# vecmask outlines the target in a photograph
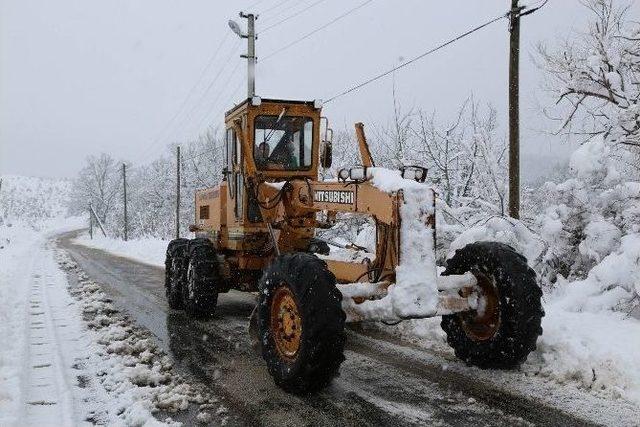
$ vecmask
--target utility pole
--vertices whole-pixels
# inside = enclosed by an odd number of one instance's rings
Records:
[[[240,13],[240,17],[247,19],[247,35],[248,45],[247,54],[242,57],[246,57],[248,65],[247,75],[248,83],[248,98],[255,96],[255,66],[256,62],[255,49],[255,42],[256,38],[255,31],[255,14],[248,14]]]
[[[176,238],[180,238],[180,189],[181,183],[180,170],[181,164],[180,145],[175,148],[177,149],[176,154],[177,154],[176,161],[176,221],[175,226],[176,228]]]
[[[255,41],[257,37],[255,33],[255,21],[258,17],[252,13],[246,14],[240,11],[239,16],[244,19],[247,19],[247,30],[246,34],[241,30],[239,25],[234,21],[230,19],[229,25],[233,32],[242,38],[246,38],[248,43],[247,53],[240,56],[247,59],[247,94],[248,98],[253,98],[255,95],[255,67],[257,59],[255,52]]]
[[[128,226],[127,203],[127,195],[126,172],[126,166],[124,162],[122,165],[123,191],[124,209],[124,240],[127,241],[128,239]]]
[[[520,13],[523,7],[518,6],[518,0],[511,0],[510,23],[509,27],[510,35],[509,78],[509,215],[514,218],[519,218],[520,204],[520,161],[519,156],[520,152],[519,145],[519,54],[520,48],[519,44],[520,34]]]

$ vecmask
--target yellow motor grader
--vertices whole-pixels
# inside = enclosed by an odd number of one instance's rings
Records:
[[[320,180],[322,170],[331,167],[332,134],[319,101],[291,101],[251,97],[226,113],[225,166],[220,185],[195,192],[196,222],[190,227],[195,239],[175,239],[168,245],[166,260],[166,294],[170,308],[186,310],[192,316],[205,317],[214,315],[218,294],[232,289],[258,293],[257,324],[261,353],[275,382],[289,393],[304,394],[323,388],[337,375],[344,358],[345,322],[370,321],[396,322],[442,315],[441,325],[457,356],[467,363],[484,368],[510,368],[520,365],[534,348],[541,331],[541,291],[525,258],[503,243],[479,241],[456,251],[440,275],[435,262],[435,191],[425,183],[428,170],[414,165],[395,170],[376,167],[369,151],[362,124],[355,124],[362,164],[340,170],[337,179]],[[375,252],[366,256],[346,256],[350,247],[316,237],[316,230],[334,227],[342,215],[365,215],[375,224]],[[362,255],[363,248],[350,246]]]

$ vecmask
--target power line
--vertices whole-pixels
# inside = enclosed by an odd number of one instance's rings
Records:
[[[162,136],[170,127],[180,114],[193,94],[196,88],[200,83],[205,75],[207,70],[210,68],[225,42],[228,39],[229,33],[227,32],[202,70],[196,82],[189,91],[176,112],[153,140],[151,144],[140,154],[142,156],[159,141]]]
[[[192,107],[187,114],[184,120],[179,125],[174,128],[177,130],[184,130],[193,120],[193,114],[198,108],[202,103],[205,100],[206,96],[218,80],[229,64],[234,63],[231,60],[232,56],[236,53],[236,50],[241,41],[239,39],[234,45],[231,50],[227,56],[224,60],[224,65],[220,68],[218,72],[213,79],[202,93],[198,99],[198,100]],[[236,62],[236,66],[232,72],[233,73],[240,63],[238,59]]]
[[[264,10],[258,13],[262,15],[263,15],[273,10],[278,8],[282,5],[292,0],[282,0],[273,6]]]
[[[229,97],[228,97],[226,102],[218,107],[214,114],[211,115],[211,117],[215,117],[222,113],[226,107],[227,105],[231,105],[231,104],[235,105],[234,101],[233,103],[235,97],[242,85],[244,79],[240,79],[237,84],[231,92]]]
[[[371,83],[392,73],[397,70],[407,66],[463,38],[502,19],[507,18],[510,12],[505,13],[507,14],[502,14],[478,26],[459,35],[454,38],[431,49],[393,68],[371,78],[363,82],[349,88],[338,94],[333,96],[324,102],[324,105],[338,98],[361,88]]]
[[[273,28],[278,26],[297,16],[319,4],[327,0],[317,0],[311,4],[306,7],[279,21],[273,24],[268,26],[260,31],[261,34],[266,32]]]
[[[299,38],[289,43],[267,55],[262,59],[262,63],[263,62],[281,52],[289,48],[313,35],[347,16],[352,13],[372,2],[374,0],[366,0],[364,2],[340,15],[323,25],[306,34]]]
[[[264,2],[264,0],[259,0],[251,4],[246,7],[247,10],[250,10],[254,8],[260,4]]]
[[[218,97],[210,106],[209,110],[207,112],[198,123],[197,128],[201,128],[203,124],[213,112],[215,107],[217,106],[222,97]],[[235,66],[227,78],[223,85],[224,88],[227,88],[232,78],[236,75],[235,72],[238,68],[241,62],[237,62]],[[228,103],[233,96],[234,96],[237,91],[237,87],[239,87],[243,80],[244,79],[240,79],[238,85],[231,94],[225,98],[225,103],[223,106]],[[219,110],[220,109],[216,110],[216,116]]]

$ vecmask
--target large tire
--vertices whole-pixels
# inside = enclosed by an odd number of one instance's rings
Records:
[[[182,287],[181,272],[179,268],[174,268],[174,264],[176,255],[181,256],[185,249],[189,239],[179,238],[171,241],[167,247],[165,261],[165,289],[167,301],[170,308],[175,309],[179,309],[183,308],[182,303]],[[176,272],[177,271],[177,277],[174,277]]]
[[[182,298],[185,310],[189,315],[199,318],[205,318],[210,317],[214,314],[217,301],[218,292],[222,287],[222,281],[218,266],[216,252],[210,240],[203,238],[199,238],[189,241],[187,247],[187,252],[188,260],[187,264],[185,286],[183,286]]]
[[[485,369],[493,368],[508,369],[517,367],[526,360],[529,353],[535,350],[538,336],[542,334],[541,320],[544,314],[541,302],[542,292],[536,281],[535,271],[528,267],[526,259],[509,246],[501,243],[493,242],[476,242],[456,251],[454,256],[448,260],[444,275],[462,274],[466,272],[472,272],[478,280],[482,295],[479,299],[482,308],[474,311],[443,316],[441,325],[447,336],[447,342],[455,351],[456,356],[469,364]]]
[[[335,276],[328,270],[326,263],[314,255],[306,253],[292,253],[279,256],[266,268],[259,282],[258,329],[261,340],[262,355],[276,384],[288,392],[296,394],[306,394],[325,388],[338,373],[340,365],[344,360],[345,326],[345,315],[341,307],[342,296],[336,286]]]

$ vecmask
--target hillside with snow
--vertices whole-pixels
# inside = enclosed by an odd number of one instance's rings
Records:
[[[72,189],[72,180],[21,176],[17,175],[2,175],[0,189],[0,225],[7,225],[17,222],[37,228],[45,227],[47,222],[67,217]]]

